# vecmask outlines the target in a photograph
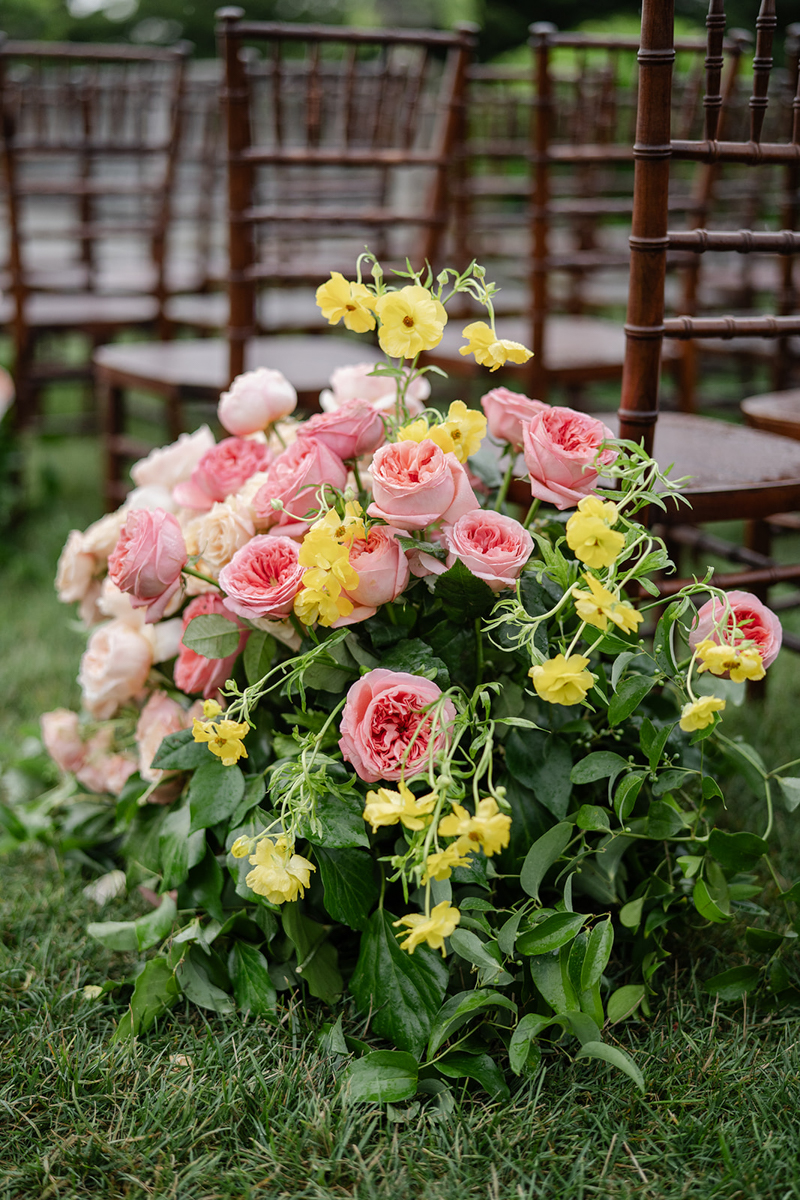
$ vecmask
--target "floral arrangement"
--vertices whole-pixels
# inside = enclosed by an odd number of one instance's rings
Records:
[[[755,750],[725,738],[719,723],[728,695],[763,676],[781,647],[781,625],[757,598],[697,581],[664,607],[650,576],[670,568],[664,547],[640,517],[675,489],[637,445],[615,441],[602,421],[498,387],[486,392],[478,412],[455,400],[445,414],[428,406],[431,373],[419,357],[439,344],[452,297],[466,292],[486,306],[487,320],[466,326],[464,350],[492,370],[530,357],[526,348],[496,337],[490,285],[480,268],[386,281],[377,261],[365,254],[353,282],[335,273],[316,293],[325,319],[377,337],[388,362],[338,370],[316,416],[297,421],[295,389],[279,372],[263,369],[240,376],[219,401],[220,442],[205,427],[148,456],[131,470],[135,488],[119,511],[70,536],[59,563],[57,588],[91,630],[80,673],[84,713],[57,711],[43,717],[44,742],[73,785],[59,796],[88,804],[87,791],[115,797],[93,802],[93,839],[121,855],[128,883],[154,893],[153,913],[132,922],[96,922],[89,931],[109,947],[143,956],[115,1037],[140,1034],[182,996],[209,1010],[274,1016],[281,992],[296,988],[331,1005],[348,992],[369,1031],[396,1047],[377,1051],[328,1022],[322,1032],[331,1053],[356,1054],[345,1075],[354,1097],[399,1100],[421,1088],[435,1097],[455,1078],[473,1078],[493,1095],[507,1094],[506,1066],[519,1076],[537,1067],[545,1034],[643,1080],[631,1056],[603,1038],[603,1028],[637,1012],[646,1015],[676,927],[749,917],[748,944],[764,963],[732,969],[708,983],[725,999],[762,986],[785,998],[792,990],[783,934],[761,928],[756,867],[767,851],[776,778],[790,807],[800,802],[800,781],[765,768]],[[766,806],[764,836],[716,827],[723,792],[713,773],[742,770]],[[782,889],[789,922],[800,892]]]

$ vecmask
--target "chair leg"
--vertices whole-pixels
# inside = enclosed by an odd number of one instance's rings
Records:
[[[125,425],[125,397],[123,388],[100,375],[97,380],[97,396],[103,424],[105,465],[104,470],[104,497],[107,511],[114,511],[119,505],[123,484],[124,457],[120,445]]]

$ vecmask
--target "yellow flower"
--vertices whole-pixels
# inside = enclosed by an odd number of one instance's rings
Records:
[[[510,837],[511,817],[501,813],[495,800],[491,796],[479,800],[476,815],[471,815],[463,806],[453,803],[452,812],[439,821],[438,832],[440,836],[451,837],[458,837],[462,850],[471,842],[479,846],[487,857],[493,856],[508,845]]]
[[[456,452],[456,445],[449,431],[442,425],[429,425],[426,417],[421,417],[399,429],[396,438],[398,442],[408,440],[420,443],[424,440],[430,440],[440,447],[444,453]]]
[[[430,793],[418,799],[401,780],[397,792],[383,787],[367,793],[367,802],[362,815],[364,820],[370,824],[374,834],[380,826],[390,826],[401,822],[405,827],[415,831],[423,829],[430,821],[430,815],[436,805],[436,793]]]
[[[343,594],[341,585],[332,572],[316,568],[305,572],[303,576],[303,587],[295,597],[293,607],[296,614],[302,623],[308,626],[318,622],[324,626],[331,626],[341,617],[349,616],[353,612],[354,605],[347,596]],[[358,577],[353,571],[357,581]]]
[[[732,647],[717,643],[709,639],[705,639],[696,646],[696,653],[700,663],[698,674],[710,671],[713,675],[720,676],[724,675],[737,665],[738,661],[737,651]]]
[[[412,954],[417,946],[425,942],[434,950],[440,949],[444,958],[445,952],[444,940],[451,935],[460,921],[460,913],[457,908],[450,906],[449,901],[445,900],[435,906],[428,917],[423,913],[410,914],[393,923],[395,927],[406,925],[411,931],[404,942],[400,942],[401,948]]]
[[[212,719],[222,714],[223,710],[219,703],[212,699],[203,701],[203,713],[206,720]]]
[[[427,289],[419,285],[410,285],[379,297],[375,304],[375,310],[381,322],[379,337],[380,348],[390,357],[411,359],[421,352],[435,347],[441,340],[447,317],[444,307]]]
[[[247,752],[242,740],[249,730],[249,724],[225,720],[217,722],[201,721],[195,717],[192,729],[194,742],[207,743],[210,751],[221,759],[224,766],[233,766],[240,757],[248,757]]]
[[[316,295],[316,303],[331,326],[343,320],[346,328],[354,332],[361,333],[374,329],[376,322],[372,311],[376,299],[365,285],[348,281],[339,272],[331,272],[331,279],[317,288]]]
[[[588,496],[579,502],[578,511],[569,518],[566,525],[566,539],[569,547],[579,560],[591,568],[598,569],[610,566],[615,562],[625,543],[625,535],[610,528],[618,518],[617,506],[611,502],[605,502],[596,496]]]
[[[532,357],[532,353],[522,344],[504,339],[498,339],[496,334],[486,322],[474,322],[464,328],[461,335],[468,340],[468,345],[459,348],[459,353],[464,356],[472,352],[478,365],[487,366],[493,373],[508,361],[518,364],[524,364]]]
[[[624,632],[634,632],[643,619],[643,614],[639,613],[627,602],[621,600],[618,593],[613,593],[602,586],[596,578],[585,573],[583,577],[588,584],[591,591],[586,592],[574,587],[572,592],[577,613],[582,620],[605,632],[610,621]]]
[[[575,654],[566,657],[560,653],[553,658],[531,668],[529,673],[538,696],[547,702],[565,705],[573,705],[582,701],[594,683],[594,675],[587,670],[589,659]]]
[[[712,696],[703,696],[696,700],[686,703],[681,710],[680,728],[687,733],[706,728],[713,721],[715,712],[721,712],[726,706],[725,700]]]
[[[325,528],[319,529],[312,528],[305,536],[298,555],[300,565],[314,570],[332,574],[341,586],[352,589],[358,585],[359,576],[349,563],[349,547],[340,544]],[[305,587],[315,587],[314,583],[307,580],[308,570],[302,579]]]
[[[736,682],[742,682],[746,680],[759,680],[764,678],[766,673],[760,652],[754,647],[737,648],[738,659],[736,665],[730,669],[730,678]]]
[[[251,852],[253,845],[253,840],[245,836],[240,836],[235,840],[230,849],[230,853],[236,858],[243,858]]]
[[[461,463],[465,463],[469,457],[479,449],[486,431],[487,419],[482,412],[468,409],[462,401],[458,400],[451,403],[446,420],[438,427],[450,435],[454,446],[454,452]]]
[[[449,879],[453,868],[469,866],[472,860],[469,851],[473,849],[468,838],[461,837],[443,851],[431,853],[425,861],[425,870],[421,881],[424,885],[431,879],[438,881]]]
[[[274,840],[268,837],[261,839],[258,843],[254,854],[248,859],[254,868],[247,876],[245,882],[252,891],[264,896],[273,904],[292,902],[303,895],[310,882],[310,872],[316,870],[315,866],[305,858],[294,853],[294,847],[288,843],[286,838],[282,836]]]

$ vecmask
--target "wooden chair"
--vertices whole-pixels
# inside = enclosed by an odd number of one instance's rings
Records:
[[[473,33],[465,26],[456,33],[289,25],[244,21],[241,8],[219,10],[220,53],[224,64],[223,100],[227,141],[229,254],[227,339],[103,347],[95,355],[96,372],[106,411],[107,501],[114,506],[124,493],[123,464],[133,448],[125,437],[125,388],[140,387],[164,397],[171,436],[182,429],[182,401],[191,396],[211,402],[244,369],[263,365],[280,369],[294,384],[302,401],[313,405],[335,367],[381,355],[346,335],[325,335],[321,316],[316,325],[323,337],[265,336],[256,301],[261,291],[316,287],[335,269],[352,277],[356,258],[366,243],[395,263],[436,261],[447,212],[447,178]],[[265,57],[255,66],[241,55],[245,43],[265,47]]]
[[[0,41],[0,110],[3,131],[2,150],[9,234],[9,292],[0,312],[0,321],[12,330],[17,424],[27,425],[36,417],[39,391],[50,379],[91,376],[89,366],[65,367],[63,351],[56,360],[38,362],[37,351],[46,338],[78,331],[97,344],[128,328],[156,330],[162,322],[166,288],[164,255],[187,45],[168,49],[4,41]],[[148,268],[142,281],[141,264]]]
[[[626,351],[618,425],[621,437],[641,441],[664,467],[674,462],[674,476],[692,476],[684,494],[692,505],[691,520],[696,523],[738,520],[747,521],[749,546],[737,556],[750,568],[716,580],[723,586],[744,586],[761,593],[772,583],[800,578],[800,565],[777,566],[767,556],[766,521],[771,515],[800,508],[800,443],[773,434],[687,414],[660,413],[658,402],[663,338],[775,338],[800,334],[800,315],[795,313],[742,317],[664,317],[665,266],[668,251],[747,253],[761,249],[777,253],[800,250],[800,232],[722,231],[703,229],[669,230],[668,185],[674,162],[749,163],[754,170],[777,163],[791,169],[800,159],[800,92],[794,103],[795,119],[789,142],[765,141],[762,137],[776,23],[775,0],[762,0],[758,17],[749,128],[747,140],[733,141],[719,139],[721,52],[725,23],[724,0],[709,0],[703,135],[693,139],[671,137],[670,105],[673,46],[673,0],[644,0],[643,7],[631,249],[631,284],[626,327]],[[658,519],[674,537],[686,520],[686,510],[672,504]],[[667,581],[662,590],[666,595],[679,585]]]

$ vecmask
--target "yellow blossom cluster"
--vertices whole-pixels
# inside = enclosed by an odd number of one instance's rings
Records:
[[[206,743],[210,751],[221,759],[223,765],[232,766],[242,757],[247,757],[247,751],[242,740],[249,730],[249,725],[224,719],[219,721],[214,719],[222,714],[222,708],[216,701],[208,700],[203,704],[204,721],[194,717],[192,729],[193,740],[198,743]]]
[[[303,587],[295,597],[294,610],[299,619],[307,626],[318,622],[324,626],[332,626],[339,618],[349,616],[355,606],[344,593],[344,589],[354,589],[360,579],[348,560],[353,539],[366,536],[359,504],[347,503],[343,519],[335,510],[330,510],[325,517],[312,525],[304,538],[298,557],[300,565],[307,568],[302,579]]]
[[[316,290],[316,302],[323,315],[332,326],[341,320],[347,329],[360,334],[373,330],[376,324],[374,313],[375,298],[365,285],[348,281],[338,272],[332,272],[330,280]]]
[[[445,953],[444,940],[452,934],[460,921],[460,911],[445,900],[435,906],[428,915],[421,913],[408,914],[394,923],[394,927],[407,926],[410,931],[405,941],[399,944],[412,955],[418,945],[425,943],[435,950],[441,950],[443,957]]]
[[[245,882],[252,891],[264,896],[273,904],[292,902],[304,895],[304,890],[310,885],[310,872],[316,870],[315,866],[305,858],[294,852],[294,845],[284,835],[274,839],[270,837],[261,838],[249,860],[254,869],[247,874]]]
[[[611,527],[619,520],[617,506],[612,502],[602,500],[599,496],[589,495],[578,502],[578,511],[569,518],[566,525],[566,539],[569,547],[580,561],[595,570],[609,567],[615,562],[625,543],[625,536]]]
[[[464,328],[462,335],[469,344],[460,348],[459,353],[463,356],[473,354],[478,364],[489,368],[490,372],[496,371],[507,362],[518,364],[524,364],[532,357],[532,353],[523,344],[505,339],[498,338],[494,329],[485,322],[473,322]]]
[[[728,675],[734,682],[763,679],[766,674],[761,655],[755,646],[745,644],[734,647],[718,643],[706,638],[697,645],[695,652],[701,664],[698,669],[699,675],[708,670],[715,676]]]
[[[583,577],[589,588],[588,593],[575,586],[573,590],[576,611],[581,620],[605,632],[610,622],[626,633],[635,632],[644,615],[635,610],[630,603],[621,600],[618,591],[612,592],[607,589],[592,575],[585,573]]]
[[[399,823],[413,831],[420,830],[430,823],[432,813],[436,803],[436,792],[417,798],[404,782],[400,780],[397,792],[383,786],[376,791],[368,791],[366,805],[362,815],[364,820],[371,825],[373,834],[381,827],[391,826]]]
[[[590,659],[578,654],[564,655],[560,653],[550,659],[531,667],[529,673],[536,691],[540,698],[548,703],[572,705],[582,702],[593,685],[595,677],[588,669]]]
[[[446,453],[453,452],[462,464],[479,449],[486,432],[487,420],[483,413],[468,409],[463,401],[454,401],[450,406],[447,417],[443,422],[431,425],[425,417],[421,417],[400,429],[397,435],[398,442],[410,440],[418,443],[426,439],[431,440]]]
[[[714,696],[704,696],[686,703],[681,710],[680,728],[685,732],[693,732],[707,727],[714,719],[714,713],[723,711],[726,705],[725,700]]]

